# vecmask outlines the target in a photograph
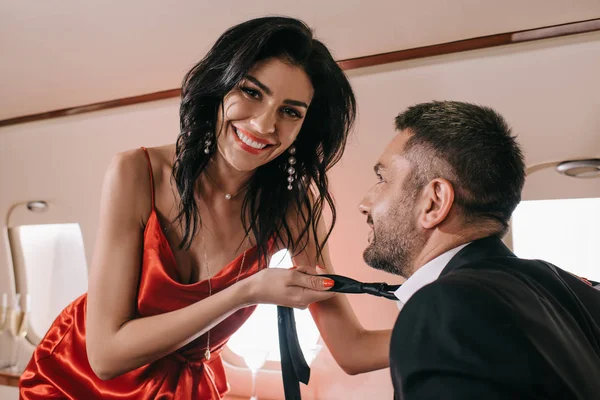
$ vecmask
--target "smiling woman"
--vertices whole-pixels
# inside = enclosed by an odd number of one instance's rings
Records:
[[[219,134],[217,145],[222,157],[237,171],[252,171],[274,159],[291,146],[300,132],[307,111],[314,92],[311,81],[304,70],[278,58],[273,58],[258,63],[251,69],[245,79],[240,82],[239,87],[228,94],[219,110],[218,128]]]
[[[319,331],[337,362],[348,372],[354,373],[386,367],[390,332],[366,332],[358,322],[345,298],[327,292],[334,282],[316,275],[316,264],[332,273],[326,242],[336,218],[326,171],[340,159],[355,116],[355,99],[348,80],[325,47],[302,21],[278,16],[247,21],[226,31],[202,60],[184,78],[180,110],[180,132],[174,145],[118,153],[106,172],[102,195],[99,228],[90,270],[89,291],[62,311],[37,348],[19,384],[22,399],[61,397],[92,399],[110,397],[125,399],[178,398],[222,399],[228,389],[221,353],[232,334],[249,318],[258,303],[310,309]],[[267,260],[279,249],[289,249],[298,270],[267,268]],[[321,217],[325,204],[330,206],[333,217],[329,230]]]

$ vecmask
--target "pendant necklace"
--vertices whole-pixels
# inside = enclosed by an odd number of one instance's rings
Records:
[[[206,170],[205,176],[206,175],[207,176],[209,180],[213,183],[214,187],[220,192],[223,193],[226,200],[230,200],[235,197],[246,188],[249,184],[249,182],[244,185],[236,192],[232,194],[227,192],[223,191]]]
[[[212,286],[210,274],[209,265],[207,259],[207,255],[204,237],[204,228],[202,224],[201,226],[202,237],[201,236],[204,255],[204,259],[206,267],[207,276],[209,291],[209,298],[212,294]],[[209,361],[211,357],[210,346],[210,337],[211,329],[208,329],[207,336],[206,349],[204,354],[205,360]],[[234,284],[238,282],[242,272],[245,261],[246,255],[248,248],[243,253],[242,259],[238,273]],[[249,237],[247,233],[243,241],[248,245]]]

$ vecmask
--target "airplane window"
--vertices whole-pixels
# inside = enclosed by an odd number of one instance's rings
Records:
[[[9,229],[9,238],[17,282],[17,292],[29,294],[30,302],[28,313],[29,330],[27,334],[28,340],[35,345],[41,340],[53,321],[63,308],[87,290],[88,276],[83,240],[79,224],[75,223],[59,224],[25,225],[17,226]]]
[[[267,361],[280,362],[276,306],[261,304],[256,309],[252,315],[246,322],[229,340],[228,347],[237,355],[243,358],[248,365],[254,362],[253,358],[263,355]],[[304,310],[295,309],[294,311],[299,342],[308,365],[313,361],[321,347],[318,343],[320,336],[317,328],[308,309]],[[269,268],[289,268],[293,265],[288,250],[282,250],[271,257]]]
[[[571,273],[597,281],[600,280],[600,235],[600,198],[585,198],[583,199],[569,199],[525,201],[521,202],[513,214],[512,222],[513,250],[519,257],[534,259],[544,259]]]

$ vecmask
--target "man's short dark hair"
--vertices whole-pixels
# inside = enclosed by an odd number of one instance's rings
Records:
[[[460,208],[465,217],[471,220],[498,222],[502,225],[499,233],[505,233],[512,213],[520,201],[525,178],[525,166],[522,152],[503,117],[490,108],[468,103],[452,101],[437,101],[415,105],[398,115],[395,120],[397,129],[412,134],[405,147],[406,157],[413,163],[414,167],[408,182],[418,190],[434,178],[445,178],[452,182],[455,192],[455,202]]]

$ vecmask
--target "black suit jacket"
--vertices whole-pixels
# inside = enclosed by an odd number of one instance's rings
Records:
[[[434,399],[600,399],[600,292],[568,273],[542,261],[518,259],[496,236],[475,241],[462,249],[447,265],[438,279],[415,293],[402,310],[393,330],[390,354],[391,373],[397,399],[411,400]]]

